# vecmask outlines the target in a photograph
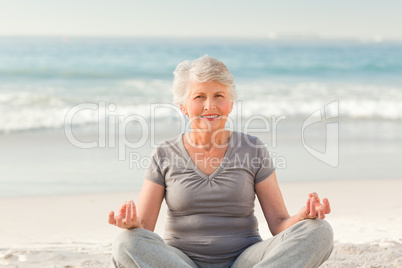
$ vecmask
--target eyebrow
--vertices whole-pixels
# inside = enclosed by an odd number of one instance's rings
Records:
[[[203,95],[206,93],[202,92],[194,92],[193,95]],[[217,91],[219,92],[214,92],[214,94],[223,94],[226,92],[224,91]]]

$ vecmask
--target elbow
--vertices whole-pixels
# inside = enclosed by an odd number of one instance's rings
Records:
[[[270,223],[269,224],[269,228],[271,232],[272,235],[274,236],[278,234],[284,230],[286,229],[286,221],[290,218],[288,217],[284,217],[282,218],[278,218],[274,221]]]

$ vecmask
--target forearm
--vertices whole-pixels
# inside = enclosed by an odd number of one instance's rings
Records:
[[[155,228],[158,217],[158,215],[156,214],[151,213],[149,214],[144,213],[141,211],[140,210],[138,214],[138,218],[139,226],[136,228],[140,228],[148,230],[153,232]]]
[[[146,221],[139,219],[139,226],[135,228],[140,228],[148,230],[153,232],[154,230],[155,225],[153,225],[149,223],[146,222]]]
[[[276,225],[271,228],[270,229],[272,234],[275,235],[283,231],[297,223],[302,220],[303,220],[298,213],[296,215],[286,218],[282,218],[277,220]]]

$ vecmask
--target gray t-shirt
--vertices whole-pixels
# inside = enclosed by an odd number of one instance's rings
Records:
[[[181,250],[194,260],[210,263],[227,262],[233,260],[248,247],[262,240],[258,231],[258,223],[254,214],[255,184],[263,180],[273,173],[275,169],[271,157],[263,143],[256,137],[238,132],[233,132],[225,155],[221,164],[213,174],[207,175],[201,172],[192,161],[183,144],[182,135],[165,141],[153,151],[150,164],[144,177],[165,187],[165,198],[168,208],[168,218],[165,231],[165,239],[166,243]]]

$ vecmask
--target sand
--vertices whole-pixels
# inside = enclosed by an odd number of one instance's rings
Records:
[[[111,241],[120,229],[106,223],[109,210],[116,210],[124,200],[132,199],[136,201],[138,193],[124,192],[114,193],[53,196],[0,198],[0,267],[111,267],[110,259]],[[312,182],[308,183],[284,183],[280,184],[289,212],[294,215],[303,205],[308,192],[316,191],[323,197],[328,197],[332,206],[332,213],[326,218],[333,227],[335,235],[335,247],[330,259],[321,267],[402,267],[402,199],[400,195],[402,180],[351,180],[347,181]],[[263,238],[269,238],[270,234],[258,204],[256,204],[256,214],[260,223],[260,230]],[[163,227],[167,207],[163,206],[155,232],[163,236]]]

